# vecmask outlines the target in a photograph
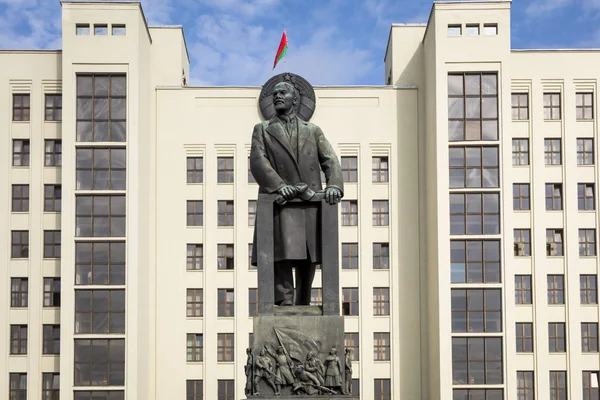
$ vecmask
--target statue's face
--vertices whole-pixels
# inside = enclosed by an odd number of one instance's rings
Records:
[[[285,113],[289,112],[298,100],[294,97],[294,93],[288,85],[282,82],[277,84],[273,90],[273,102],[275,109],[277,113]]]

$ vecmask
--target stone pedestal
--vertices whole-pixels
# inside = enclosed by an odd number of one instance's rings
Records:
[[[345,388],[344,375],[345,356],[344,351],[344,316],[329,316],[317,315],[319,307],[276,307],[275,316],[259,316],[254,318],[254,346],[252,350],[255,362],[260,356],[261,350],[265,350],[264,356],[269,356],[273,366],[272,373],[277,375],[277,350],[282,347],[291,360],[291,370],[300,364],[305,365],[309,351],[322,362],[327,372],[327,358],[332,348],[336,348],[341,367],[340,374],[343,388]],[[302,396],[294,395],[292,388],[297,385],[281,385],[281,396],[275,396],[275,392],[265,377],[258,381],[257,389],[260,395],[248,396],[249,399],[296,399],[300,397],[306,399],[356,399],[358,396],[335,394],[328,395],[306,394]],[[276,380],[275,375],[264,373],[262,374]],[[261,375],[255,370],[255,376]],[[298,382],[297,376],[293,379]]]

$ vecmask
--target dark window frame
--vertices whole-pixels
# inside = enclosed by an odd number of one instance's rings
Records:
[[[513,183],[513,211],[528,211],[531,209],[530,190],[530,183]]]
[[[255,226],[257,213],[257,200],[248,200],[248,226],[253,227],[251,226]]]
[[[580,304],[598,304],[597,281],[597,275],[580,275]]]
[[[557,257],[564,256],[564,229],[546,229],[546,255],[552,257]]]
[[[186,382],[186,400],[203,400],[203,380],[191,380],[187,379]]]
[[[198,271],[203,271],[203,243],[188,243],[186,246],[186,270],[191,271],[195,270]]]
[[[203,344],[203,333],[188,333],[186,336],[186,361],[194,363],[199,362],[203,362],[204,347]]]
[[[535,390],[534,371],[517,371],[517,389],[518,399],[525,400],[534,400]]]
[[[30,121],[31,115],[31,97],[29,93],[12,93],[12,122],[26,122]]]
[[[372,159],[372,183],[385,183],[389,182],[389,156],[373,156]]]
[[[60,400],[60,373],[42,373],[42,400]]]
[[[235,205],[233,200],[217,200],[217,226],[222,227],[230,227],[234,226],[235,218]]]
[[[342,290],[342,315],[353,316],[358,316],[360,313],[360,295],[358,287],[343,287]]]
[[[594,165],[594,138],[577,138],[577,165]]]
[[[515,304],[530,305],[533,303],[532,288],[532,275],[515,275]]]
[[[373,316],[390,316],[390,287],[373,287]]]
[[[559,211],[563,209],[563,187],[562,183],[546,183],[545,188],[546,210],[549,211]]]
[[[343,182],[350,183],[354,183],[358,182],[358,160],[357,156],[342,156],[340,159],[340,164],[343,178]]]
[[[11,230],[11,259],[29,259],[29,230]]]
[[[374,352],[373,359],[375,362],[380,361],[391,361],[391,336],[389,332],[373,332],[373,348]]]
[[[596,375],[596,382],[600,381],[600,371],[582,371],[582,382],[583,400],[594,400],[600,398],[600,390],[597,386],[593,388],[591,375],[594,374]]]
[[[28,307],[28,278],[13,277],[11,280],[11,308],[21,308]]]
[[[577,189],[578,199],[578,211],[591,211],[595,210],[595,183],[578,183]]]
[[[43,349],[42,354],[47,355],[60,355],[60,338],[61,334],[60,329],[60,325],[56,324],[43,324]]]
[[[249,313],[249,317],[253,317],[258,316],[259,303],[258,300],[258,289],[256,288],[249,288],[248,291],[248,301]]]
[[[390,251],[388,242],[380,242],[376,243],[373,243],[373,269],[378,270],[388,270],[390,263]]]
[[[512,141],[512,166],[528,166],[530,163],[529,156],[530,154],[529,139],[523,138],[513,138]]]
[[[392,400],[391,387],[391,383],[390,379],[379,379],[375,378],[374,381],[374,400]]]
[[[342,200],[341,205],[341,226],[358,226],[358,200]]]
[[[352,361],[360,361],[360,332],[345,332],[344,335],[344,349],[352,349],[351,358]]]
[[[224,244],[220,243],[222,244],[217,244],[217,270],[235,270],[235,248],[234,244]]]
[[[527,322],[518,322],[515,324],[516,332],[516,353],[533,353],[534,349],[533,323]]]
[[[561,107],[562,99],[562,94],[559,92],[544,92],[543,95],[543,100],[544,120],[548,121],[551,120],[562,120],[562,105]]]
[[[484,289],[476,288],[471,289],[451,289],[451,309],[452,333],[498,333],[502,332],[502,293],[501,289],[494,289],[488,288]],[[499,309],[492,306],[491,302],[498,302]],[[480,329],[478,326],[479,322],[481,325]],[[460,324],[464,320],[464,325]]]
[[[514,255],[520,257],[526,257],[531,256],[531,229],[514,229],[513,233],[514,243]],[[522,244],[522,254],[519,254],[521,251],[519,244]]]
[[[220,378],[217,382],[218,393],[217,400],[235,400],[235,384],[234,380],[228,379],[224,380]]]
[[[13,139],[12,144],[12,167],[25,167],[30,166],[30,154],[31,150],[30,145],[30,139]]]
[[[44,144],[44,150],[45,154],[44,165],[46,167],[55,167],[62,166],[62,140],[58,139],[45,139]]]
[[[235,172],[234,157],[217,157],[217,183],[235,183]]]
[[[27,373],[14,373],[10,372],[9,375],[9,399],[14,400],[27,399]]]
[[[549,353],[566,353],[567,349],[567,344],[566,327],[565,323],[559,322],[548,322],[548,343]]]
[[[203,318],[203,305],[204,307],[203,298],[203,288],[187,288],[186,291],[186,316],[189,318]]]
[[[544,138],[544,147],[545,165],[562,165],[562,140],[559,138]]]
[[[235,337],[234,333],[217,333],[217,362],[235,362]]]
[[[44,230],[44,249],[43,258],[47,259],[48,258],[61,259],[61,230]]]
[[[90,386],[94,387],[105,386],[123,386],[125,379],[124,375],[125,365],[126,344],[124,339],[111,338],[107,339],[75,339],[74,352],[74,386]],[[99,366],[104,366],[104,375],[102,380],[94,380],[94,375],[91,370]],[[94,357],[93,354],[101,354],[105,355],[100,363],[98,357]],[[122,347],[123,352],[119,351]],[[87,375],[88,379],[84,379]]]
[[[126,176],[127,170],[127,151],[125,147],[114,146],[108,147],[86,147],[76,147],[76,178],[77,190],[126,190],[127,186],[127,180]]]
[[[187,182],[188,184],[193,183],[203,183],[204,169],[204,163],[203,157],[186,157],[186,168]]]
[[[58,184],[44,184],[44,212],[61,212],[62,207],[62,185]]]
[[[452,239],[450,243],[451,252],[450,256],[451,270],[451,283],[501,283],[502,278],[501,273],[501,257],[500,241],[497,239]],[[498,257],[489,258],[491,254],[496,255]]]
[[[217,316],[219,317],[228,318],[235,317],[235,288],[217,288]]]
[[[475,193],[467,192],[451,193],[450,194],[450,235],[495,235],[500,234],[501,228],[500,223],[500,193],[496,192]],[[476,224],[470,224],[471,220],[480,222]],[[474,212],[472,207],[477,204]],[[491,226],[492,230],[485,230],[490,228]],[[460,197],[461,201],[457,201]],[[488,204],[492,204],[491,208]],[[462,209],[458,208],[462,205]],[[468,230],[474,228],[476,230]],[[491,200],[495,197],[496,200]]]
[[[125,289],[106,289],[77,289],[75,292],[75,320],[76,324],[75,333],[80,334],[124,334],[126,329],[126,294]],[[122,306],[118,304],[122,302]],[[89,299],[86,303],[83,302]]]
[[[558,400],[567,399],[568,380],[566,371],[549,371],[550,377],[549,381],[550,391],[550,400]],[[565,383],[561,386],[561,381]]]
[[[512,119],[513,121],[522,120],[529,120],[529,93],[511,93],[511,99]]]
[[[341,252],[341,269],[359,269],[359,250],[358,243],[342,243],[341,246],[342,251]]]
[[[449,149],[449,189],[480,188],[500,188],[499,147],[494,145],[476,146],[451,146]],[[477,163],[472,163],[474,159]]]
[[[576,92],[576,121],[594,120],[594,100],[592,92]]]
[[[596,248],[596,229],[579,229],[578,235],[579,245],[579,257],[594,257],[597,255]]]
[[[50,94],[48,92],[45,96],[45,108],[44,106],[45,112],[45,121],[55,121],[57,122],[62,121],[62,94],[58,94],[54,93]]]
[[[10,355],[26,355],[28,352],[28,326],[25,324],[10,324]]]
[[[203,200],[187,200],[187,204],[186,208],[187,212],[187,227],[196,226],[203,226]]]
[[[123,241],[112,241],[108,242],[100,241],[76,241],[76,248],[75,273],[75,286],[86,285],[125,285],[126,281],[126,243]]]
[[[502,337],[452,337],[453,385],[480,385],[504,384],[503,367],[504,359]],[[499,358],[491,356],[488,352],[492,351],[490,349],[499,348]],[[483,366],[483,371],[478,377],[473,374],[480,373],[475,368],[480,365]],[[475,356],[477,343],[481,347],[482,353]],[[466,372],[465,377],[468,381],[462,381],[459,374],[463,371]],[[491,376],[490,370],[498,372],[499,376]],[[464,368],[458,368],[461,364]],[[477,377],[481,380],[477,382]],[[472,373],[474,368],[476,372]],[[464,358],[458,358],[464,356]]]
[[[372,218],[373,226],[389,226],[389,200],[372,200]]]
[[[599,341],[598,322],[581,322],[581,351],[584,353],[599,353]]]
[[[11,187],[11,212],[29,212],[30,198],[30,188],[29,184],[13,184]]]
[[[116,238],[125,237],[127,233],[126,217],[127,199],[125,195],[95,195],[76,195],[76,237],[89,237]],[[102,204],[105,201],[107,201],[106,207],[100,211],[98,203]],[[89,229],[89,235],[86,235],[87,231],[81,232],[83,227]],[[85,210],[89,201],[89,213]],[[86,219],[90,226],[86,227]],[[106,222],[105,227],[103,223]]]
[[[552,275],[548,274],[547,277],[547,296],[549,305],[565,305],[565,280],[564,275],[556,274]]]

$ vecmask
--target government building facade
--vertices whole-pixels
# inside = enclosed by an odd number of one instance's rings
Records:
[[[341,310],[345,318],[345,346],[354,349],[352,388],[365,400],[430,400],[598,399],[598,211],[597,186],[599,51],[590,50],[511,50],[510,1],[434,2],[428,24],[391,26],[381,86],[315,87],[316,109],[311,121],[320,126],[340,157],[346,186],[339,217]],[[148,26],[139,2],[62,2],[62,51],[0,51],[0,118],[1,134],[0,207],[0,259],[2,263],[0,311],[0,399],[87,400],[236,400],[244,398],[246,350],[252,344],[253,316],[257,315],[257,270],[249,264],[258,189],[248,165],[252,127],[261,120],[258,102],[261,87],[189,87],[189,59],[182,27]],[[321,290],[313,289],[313,305],[321,302]]]

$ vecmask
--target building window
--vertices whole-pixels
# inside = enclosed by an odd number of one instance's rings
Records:
[[[351,361],[359,361],[359,352],[360,348],[359,333],[344,333],[344,348],[352,350],[351,355]]]
[[[74,386],[124,386],[125,358],[125,339],[76,339],[74,349],[74,367],[75,373]]]
[[[533,352],[533,323],[516,323],[516,349],[517,353],[529,353]]]
[[[581,323],[581,338],[582,352],[598,352],[598,323]]]
[[[90,25],[88,24],[76,24],[76,35],[80,36],[81,35],[89,35],[90,33]]]
[[[360,393],[360,380],[358,379],[352,379],[351,382],[350,393],[354,395],[359,395]]]
[[[45,230],[44,233],[44,258],[61,258],[61,231],[59,230],[55,231],[51,231]]]
[[[126,200],[125,195],[78,195],[76,198],[76,237],[124,237],[126,234]]]
[[[497,35],[498,33],[498,25],[496,24],[484,24],[483,30],[483,34],[487,36]]]
[[[186,313],[187,317],[203,317],[203,288],[197,289],[187,289],[187,293],[186,300],[187,304],[186,309],[187,309]]]
[[[530,229],[514,229],[514,256],[531,256],[531,236]]]
[[[44,212],[61,212],[61,196],[62,198],[61,189],[61,185],[44,185]]]
[[[579,256],[596,256],[596,229],[579,229]]]
[[[502,384],[503,380],[502,367],[503,363],[502,342],[502,338],[491,337],[487,338],[474,337],[464,338],[458,338],[454,337],[452,341],[453,384],[460,385]]]
[[[356,316],[359,315],[359,293],[358,288],[342,288],[342,315]]]
[[[11,239],[12,237],[11,246],[11,258],[28,258],[29,254],[29,231],[11,231]]]
[[[564,283],[564,275],[547,275],[547,290],[548,304],[565,304],[565,300],[564,291],[565,290]]]
[[[203,226],[203,200],[187,200],[187,226]]]
[[[391,388],[390,379],[374,379],[374,400],[392,400],[391,393]]]
[[[112,24],[111,26],[112,32],[111,32],[113,36],[125,36],[126,34],[126,26],[123,24]]]
[[[562,161],[561,148],[561,139],[544,139],[545,159],[545,165],[561,165]]]
[[[11,278],[11,307],[28,307],[28,278]]]
[[[62,121],[62,94],[45,94],[45,121]]]
[[[234,333],[218,333],[217,354],[217,361],[222,362],[234,362]]]
[[[9,395],[10,400],[23,400],[27,399],[27,373],[10,373],[9,376],[10,383]]]
[[[61,291],[60,278],[44,278],[44,290],[43,294],[44,296],[43,307],[60,307]],[[13,291],[13,296],[15,293]],[[27,287],[24,288],[27,290]],[[25,295],[27,294],[25,291]]]
[[[378,183],[389,182],[389,161],[388,157],[372,157],[372,182]]]
[[[125,75],[77,75],[76,140],[80,142],[126,142],[126,121],[127,101],[126,94],[127,84]]]
[[[562,353],[566,352],[566,340],[565,323],[548,323],[549,350],[550,353]]]
[[[450,193],[450,235],[463,235],[500,234],[500,218],[499,193]]]
[[[203,380],[186,380],[186,400],[203,400]]]
[[[203,157],[187,157],[187,183],[203,183]]]
[[[449,141],[498,140],[498,94],[497,75],[493,73],[467,73],[463,74],[448,74],[448,102],[449,130]]]
[[[534,378],[533,371],[517,371],[517,392],[519,400],[534,400],[535,393],[534,384]]]
[[[515,275],[515,304],[532,304],[532,290],[531,275]]]
[[[498,400],[504,398],[503,389],[453,389],[453,400],[469,400],[474,399],[481,400],[485,399],[490,400]]]
[[[62,140],[45,140],[45,166],[62,166]]]
[[[187,362],[203,362],[203,334],[198,333],[192,334],[187,333],[187,345],[186,358]]]
[[[42,400],[60,400],[60,373],[43,373],[42,380]]]
[[[566,371],[550,371],[550,400],[567,400],[567,376]]]
[[[544,115],[544,120],[561,120],[561,93],[543,93]]]
[[[257,201],[255,200],[249,200],[248,203],[248,226],[255,226],[257,209]]]
[[[23,185],[12,185],[12,212],[29,212],[29,185],[25,184]]]
[[[451,240],[451,283],[500,283],[500,240]]]
[[[217,400],[235,400],[234,380],[218,380],[218,396]]]
[[[76,148],[76,174],[77,190],[126,190],[126,148],[80,148]]]
[[[322,306],[322,288],[312,288],[311,291],[311,300],[310,305],[313,306]]]
[[[187,244],[187,257],[186,270],[203,270],[203,244]]]
[[[218,317],[234,317],[235,306],[234,299],[235,301],[234,289],[218,289]]]
[[[529,165],[529,139],[512,139],[512,161],[513,165]]]
[[[10,325],[10,343],[11,341],[10,350],[10,355],[22,355],[27,354],[28,340],[28,329],[27,325]]]
[[[342,156],[341,159],[341,165],[343,180],[345,182],[358,182],[357,156]]]
[[[595,210],[595,202],[594,187],[594,183],[578,183],[578,210]]]
[[[558,183],[552,183],[550,184],[545,184],[545,188],[546,210],[562,210],[562,184]]]
[[[449,164],[450,188],[484,188],[499,187],[499,170],[498,147],[485,146],[487,147],[449,147]]]
[[[249,316],[252,317],[258,316],[258,290],[255,288],[249,288],[248,291],[249,298],[248,302],[249,306]]]
[[[479,35],[479,31],[480,29],[479,24],[466,24],[465,31],[465,35],[468,36],[477,36]]]
[[[234,270],[234,244],[218,244],[217,247],[218,266],[217,270]]]
[[[254,244],[250,243],[248,245],[248,265],[250,270],[256,270],[257,268],[257,266],[252,265],[252,259],[253,245]]]
[[[527,93],[513,93],[511,97],[512,105],[512,120],[529,120],[529,106],[528,97],[529,97]]]
[[[462,26],[460,25],[448,25],[448,29],[447,32],[448,36],[461,36],[462,34]]]
[[[597,304],[597,275],[580,275],[580,300],[581,304]]]
[[[113,390],[109,391],[74,391],[74,396],[73,400],[124,400],[124,391]]]
[[[125,242],[76,242],[75,269],[75,285],[125,285]]]
[[[590,120],[594,118],[593,111],[593,93],[576,93],[576,120]]]
[[[594,400],[600,398],[599,381],[599,371],[583,371],[582,375],[583,397],[584,400]]]
[[[546,229],[546,256],[564,256],[563,239],[563,229]]]
[[[104,36],[108,35],[108,26],[105,24],[94,24],[94,35],[99,36]]]
[[[96,334],[115,333],[125,333],[125,290],[77,290],[75,293],[76,313],[75,320],[75,333],[92,333]]]
[[[513,184],[513,210],[530,210],[530,185],[526,183],[519,183],[517,184]]]
[[[217,180],[218,183],[234,183],[234,157],[217,157],[217,165],[218,169]]]
[[[501,318],[502,320],[501,289],[452,289],[451,303],[452,311],[452,332],[467,332],[471,333],[492,332],[502,332]]]
[[[359,260],[358,253],[358,243],[342,243],[342,269],[358,269],[358,264]]]
[[[13,140],[13,161],[12,166],[30,166],[30,140]]]
[[[233,200],[229,201],[220,200],[218,203],[218,226],[234,226],[234,204]]]
[[[13,121],[30,121],[30,94],[13,94]]]
[[[389,204],[388,200],[373,200],[373,216],[372,214],[373,222],[373,226],[389,226]]]
[[[373,342],[374,350],[374,361],[390,361],[390,333],[375,332],[374,335],[374,344]]]
[[[389,269],[389,243],[373,243],[373,269]]]
[[[390,315],[390,292],[389,288],[385,287],[374,287],[373,290],[373,315],[385,316]]]
[[[577,165],[594,165],[594,157],[593,138],[577,138]]]
[[[247,159],[248,173],[248,183],[250,184],[257,183],[251,171],[250,164],[250,158],[248,155]]]
[[[358,226],[358,200],[342,200],[342,222],[341,220],[343,226]]]
[[[60,354],[60,325],[43,325],[43,354],[52,355],[56,355]]]

